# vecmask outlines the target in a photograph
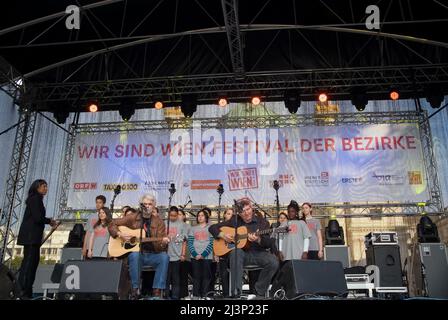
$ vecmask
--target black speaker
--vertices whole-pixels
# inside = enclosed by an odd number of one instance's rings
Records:
[[[274,280],[270,291],[272,297],[280,289],[284,288],[287,298],[290,299],[305,294],[312,294],[324,296],[347,296],[348,292],[347,285],[345,278],[343,266],[341,262],[337,261],[300,260],[299,260],[292,260],[286,262],[280,270]]]
[[[366,257],[367,265],[374,265],[378,266],[380,273],[379,282],[381,287],[403,287],[402,268],[401,264],[400,251],[399,246],[395,245],[372,245],[367,248],[366,253]]]
[[[100,298],[106,296],[123,299],[127,298],[128,292],[123,291],[127,289],[126,280],[127,269],[124,265],[122,260],[92,260],[88,261],[74,260],[69,260],[64,265],[62,273],[59,291],[59,299],[91,299]]]
[[[0,300],[13,300],[19,297],[21,290],[19,285],[12,271],[4,265],[0,263]]]

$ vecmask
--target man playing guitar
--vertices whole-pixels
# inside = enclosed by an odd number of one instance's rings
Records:
[[[132,290],[131,298],[136,300],[139,296],[140,272],[139,259],[141,259],[141,265],[155,268],[155,274],[153,286],[153,297],[162,298],[162,291],[166,286],[166,280],[169,262],[169,257],[166,252],[166,245],[169,241],[166,232],[165,225],[161,219],[157,216],[152,215],[156,202],[154,196],[150,195],[144,195],[141,199],[142,208],[139,212],[127,214],[124,218],[114,219],[109,226],[109,233],[113,238],[120,237],[125,241],[129,241],[131,236],[120,231],[118,227],[123,226],[133,229],[142,229],[142,238],[156,238],[163,237],[162,241],[146,243],[142,243],[142,257],[139,252],[131,252],[128,257],[129,268],[129,272],[131,280]]]
[[[242,211],[237,218],[237,227],[245,226],[249,232],[247,236],[249,245],[242,249],[234,249],[229,253],[231,277],[236,280],[236,295],[241,294],[242,287],[243,269],[243,265],[256,265],[262,268],[258,280],[255,284],[255,291],[257,298],[264,298],[272,278],[277,270],[278,266],[278,261],[274,255],[267,251],[272,245],[273,240],[268,234],[258,235],[256,233],[257,231],[269,228],[269,223],[266,219],[255,216],[251,203],[248,199],[243,199],[238,202],[237,207],[242,208]],[[234,241],[233,236],[220,231],[222,227],[235,227],[235,223],[234,218],[229,220],[210,226],[209,231],[215,239],[223,239],[229,243]],[[235,293],[234,287],[231,294]]]

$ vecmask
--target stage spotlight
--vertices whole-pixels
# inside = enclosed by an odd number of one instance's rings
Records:
[[[190,118],[193,116],[194,112],[198,111],[197,110],[197,99],[196,95],[190,94],[186,94],[188,95],[182,95],[181,110],[185,117]]]
[[[133,102],[129,100],[123,100],[119,108],[119,113],[120,115],[124,121],[129,121],[134,114],[135,112],[135,106]]]
[[[301,101],[301,97],[299,92],[295,91],[286,91],[284,95],[284,100],[285,106],[288,110],[289,112],[293,114],[297,113],[299,106],[300,108]]]
[[[439,86],[433,85],[434,86],[430,86],[425,89],[425,94],[427,102],[431,105],[432,108],[439,108],[444,100],[444,96]]]
[[[155,109],[162,109],[164,106],[162,101],[156,101],[154,104]]]
[[[400,95],[399,94],[398,90],[394,89],[392,89],[389,94],[390,98],[395,101],[396,100],[398,100]]]
[[[261,98],[259,96],[255,96],[251,98],[251,101],[252,105],[259,105],[261,102]]]
[[[69,115],[69,112],[66,110],[57,110],[53,112],[54,117],[59,124],[64,124]]]
[[[88,111],[94,113],[98,111],[99,110],[98,103],[94,102],[92,102],[88,104]]]
[[[351,96],[351,101],[352,103],[358,111],[363,111],[368,103],[368,100],[367,95],[364,89],[358,88],[356,88],[352,91]]]
[[[226,98],[222,97],[220,99],[219,97],[218,104],[221,107],[223,107],[227,106],[228,102],[228,100]]]
[[[328,97],[326,93],[320,93],[318,96],[319,101],[322,103],[324,103],[328,101]]]

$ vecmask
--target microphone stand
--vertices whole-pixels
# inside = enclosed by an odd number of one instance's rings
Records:
[[[238,296],[237,285],[236,285],[238,280],[242,282],[242,279],[236,279],[236,276],[234,276],[238,273],[236,272],[238,259],[238,235],[237,230],[238,222],[237,218],[240,213],[241,209],[240,205],[238,204],[236,200],[234,200],[234,213],[235,211],[234,218],[234,249],[235,247],[234,262],[233,267],[230,271],[230,275],[232,280],[232,290],[228,292],[230,293],[232,297],[236,297]],[[232,276],[233,273],[233,278]]]
[[[121,192],[121,185],[117,185],[114,190],[114,195],[110,205],[111,214],[113,215],[114,206],[114,202],[116,198]]]
[[[280,207],[279,200],[278,191],[280,187],[278,180],[274,180],[273,185],[273,187],[276,193],[276,201],[275,199],[276,205],[277,219],[279,218],[280,211]],[[276,235],[277,241],[277,250],[280,251],[280,235],[278,234]],[[276,225],[278,224],[277,228],[278,227],[280,227],[280,226],[277,220],[277,222]]]
[[[140,232],[139,251],[139,262],[138,266],[139,282],[139,290],[140,296],[142,293],[142,274],[141,276],[142,268],[143,253],[142,246],[143,233],[144,225],[144,220],[143,213],[147,211],[145,206],[141,204],[139,212],[141,220],[140,228]]]
[[[176,192],[175,185],[173,182],[170,186],[169,191],[170,192],[169,203],[167,211],[167,228],[166,232],[168,236],[169,233],[170,222],[169,215],[169,211],[171,206],[172,198],[175,192]]]
[[[221,221],[221,201],[222,195],[224,192],[223,184],[219,184],[217,191],[219,195],[218,208],[218,223],[222,222]]]

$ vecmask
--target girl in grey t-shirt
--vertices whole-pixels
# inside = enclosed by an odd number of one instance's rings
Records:
[[[94,224],[92,234],[89,240],[88,254],[88,258],[108,258],[108,245],[110,236],[108,230],[108,226],[112,220],[112,216],[110,210],[105,207],[98,210],[98,221]]]
[[[312,216],[312,207],[310,203],[306,202],[302,204],[302,218],[306,223],[311,233],[311,235],[308,255],[308,259],[315,260],[319,260],[323,258],[323,251],[322,234],[321,229],[322,229],[320,221]]]

